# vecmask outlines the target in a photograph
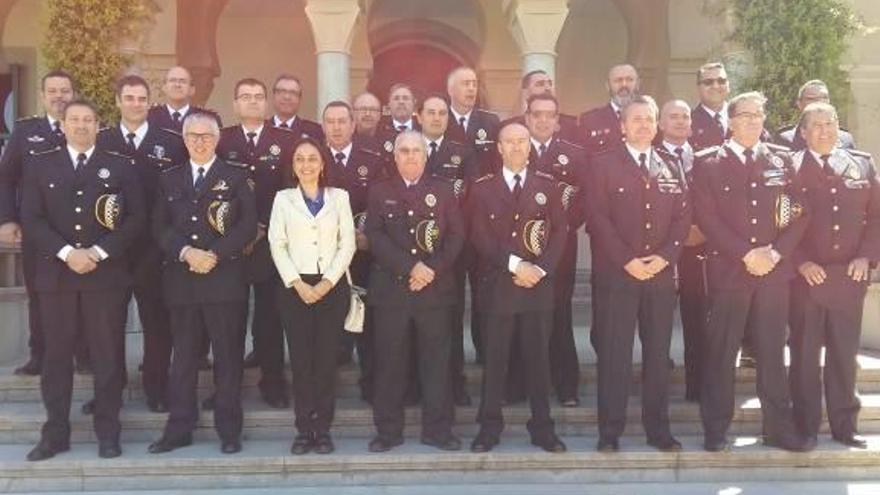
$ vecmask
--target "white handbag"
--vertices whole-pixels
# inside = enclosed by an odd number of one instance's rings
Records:
[[[351,278],[350,273],[346,270],[346,275],[350,288],[350,306],[344,322],[344,329],[349,332],[359,334],[363,332],[363,328],[366,308],[363,298],[366,294],[366,289],[353,284]]]

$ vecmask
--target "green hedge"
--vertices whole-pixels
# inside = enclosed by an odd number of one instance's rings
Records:
[[[753,58],[753,71],[743,83],[743,87],[759,90],[768,98],[768,128],[775,129],[784,124],[797,121],[797,109],[794,104],[799,87],[808,80],[821,79],[828,84],[833,102],[841,113],[845,113],[849,92],[845,74],[840,67],[852,36],[862,28],[861,22],[846,2],[841,0],[732,0],[736,25],[733,37],[749,51]]]
[[[74,77],[81,96],[90,100],[98,106],[101,120],[108,123],[117,120],[118,115],[115,103],[113,86],[116,79],[129,67],[131,60],[119,52],[120,41],[132,37],[158,9],[153,0],[48,0],[47,36],[41,48],[48,67],[64,69]]]

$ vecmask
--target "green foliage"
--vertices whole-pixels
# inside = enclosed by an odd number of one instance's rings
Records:
[[[114,82],[130,66],[131,58],[119,51],[122,41],[135,38],[146,21],[151,19],[157,7],[153,0],[48,0],[48,34],[41,48],[49,68],[66,70],[73,76],[81,96],[97,104],[102,122],[112,122],[118,118],[114,94]]]
[[[864,27],[845,0],[732,0],[736,25],[734,36],[751,53],[754,63],[752,72],[742,86],[763,92],[768,99],[768,128],[775,129],[784,124],[796,121],[798,112],[794,104],[798,90],[803,83],[812,79],[821,79],[828,84],[833,102],[840,113],[845,113],[849,93],[845,74],[840,67],[852,36]]]

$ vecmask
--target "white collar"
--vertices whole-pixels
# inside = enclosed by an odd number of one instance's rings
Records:
[[[746,148],[737,142],[733,139],[729,139],[726,143],[727,147],[734,152],[737,157],[741,163],[745,164],[746,160],[745,152]],[[752,155],[753,159],[757,159],[757,153],[760,142],[750,148],[752,151]]]
[[[210,161],[204,164],[197,164],[191,160],[190,161],[191,171],[194,179],[198,174],[198,168],[204,168],[204,174],[206,175],[215,161],[216,161],[217,157],[215,154]]]
[[[148,131],[149,124],[146,120],[134,131],[133,131],[135,135],[134,139],[136,147],[139,147],[145,136]],[[120,120],[119,128],[123,137],[127,143],[127,137],[128,133],[133,132],[128,130]]]
[[[512,191],[515,184],[514,176],[518,175],[512,171],[506,167],[502,167],[502,171],[503,177],[509,189]],[[524,187],[527,175],[528,167],[527,167],[518,173],[520,177],[520,186]]]
[[[465,114],[460,114],[456,111],[450,106],[450,110],[453,115],[457,124],[458,124],[463,116],[465,120],[465,125],[466,127],[469,122],[470,118],[473,112],[473,108],[468,112]]]
[[[255,142],[259,142],[261,134],[264,128],[265,127],[262,123],[259,127],[251,131],[249,131],[242,125],[240,125],[242,131],[244,135],[246,141],[249,139],[247,133],[252,132],[256,133],[255,140]]]
[[[442,135],[438,138],[436,140],[432,140],[426,136],[423,135],[424,137],[425,142],[429,152],[430,152],[430,143],[436,143],[438,151],[441,146],[444,139],[444,135]]]
[[[616,114],[620,115],[622,108],[616,104],[613,100],[610,100],[609,103],[612,108]]]
[[[285,124],[288,128],[292,128],[298,116],[295,115],[289,119],[285,121],[280,119],[276,114],[273,117],[274,126],[277,127],[281,126],[281,124]]]
[[[542,143],[534,138],[535,137],[530,137],[532,145],[536,151],[540,154],[540,146],[544,144],[545,152],[549,149],[553,139],[552,135],[546,142]]]
[[[676,148],[682,148],[684,152],[683,154],[686,155],[691,154],[693,150],[691,146],[687,141],[680,146],[669,142],[664,139],[662,142],[663,146],[671,153],[676,156]]]
[[[353,146],[353,143],[349,143],[346,147],[341,150],[337,150],[331,146],[328,145],[328,147],[334,160],[337,153],[341,153],[345,155],[344,160],[343,158],[343,163],[347,165],[347,163],[350,157]]]
[[[838,160],[833,160],[829,159],[829,164],[837,175],[841,175],[845,171],[846,165],[844,162],[843,164]],[[821,155],[810,149],[807,150],[815,159],[816,163],[822,166],[824,165],[821,158]],[[838,148],[834,147],[828,155],[831,157],[837,152]]]
[[[406,130],[413,130],[413,119],[411,118],[405,122],[399,122],[396,120],[392,118],[392,125],[394,129],[394,130],[398,130],[400,126],[406,126]]]
[[[54,131],[56,122],[59,122],[59,119],[56,119],[47,113],[46,115],[50,128]]]
[[[67,149],[72,162],[75,166],[77,163],[77,157],[81,152],[76,150],[68,143]],[[93,146],[84,152],[83,152],[86,156],[86,162],[88,162],[95,150],[94,144]]]
[[[191,106],[188,103],[179,109],[175,109],[166,103],[166,108],[170,116],[173,118],[173,113],[178,112],[181,120],[186,116]]]
[[[644,151],[640,151],[631,146],[629,143],[624,143],[629,153],[633,158],[637,165],[641,165],[638,157],[642,154],[646,154],[646,166],[650,167],[651,159],[652,148],[650,146]]]

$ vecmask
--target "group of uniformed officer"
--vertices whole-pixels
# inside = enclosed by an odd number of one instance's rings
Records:
[[[367,288],[365,332],[347,342],[337,359],[346,360],[357,343],[363,399],[372,402],[377,433],[369,451],[384,452],[403,442],[403,406],[422,400],[422,442],[449,451],[462,447],[452,432],[454,406],[471,403],[464,389],[463,321],[466,283],[472,293],[471,335],[484,371],[477,434],[470,450],[484,453],[497,445],[504,425],[501,405],[529,398],[532,416],[527,425],[533,444],[549,452],[565,452],[550,415],[550,389],[564,407],[578,407],[579,368],[571,314],[580,228],[590,233],[592,302],[591,342],[597,354],[599,452],[616,452],[625,424],[636,329],[642,345],[642,420],[648,444],[666,452],[682,449],[668,426],[669,350],[677,295],[684,329],[687,400],[699,402],[707,451],[727,450],[738,353],[744,345],[757,365],[765,444],[799,452],[814,448],[821,419],[822,382],[833,439],[850,446],[866,447],[856,430],[855,361],[869,267],[880,258],[880,195],[872,157],[854,149],[853,137],[840,128],[824,82],[809,80],[799,92],[800,121],[774,138],[764,129],[764,97],[751,91],[731,99],[725,66],[713,62],[697,70],[698,106],[674,99],[661,106],[640,92],[638,72],[630,65],[613,66],[608,75],[609,103],[575,118],[561,113],[550,76],[537,70],[523,76],[523,114],[504,121],[477,106],[477,73],[464,66],[449,73],[446,93],[418,97],[411,86],[396,83],[388,93],[390,116],[382,119],[379,99],[368,93],[326,105],[319,125],[297,116],[303,88],[298,78],[284,73],[269,87],[249,77],[236,83],[232,100],[238,124],[223,128],[216,114],[190,105],[194,85],[183,67],[169,69],[163,88],[167,103],[150,108],[150,87],[140,76],[123,76],[115,89],[120,123],[99,131],[95,108],[75,96],[72,78],[61,70],[48,73],[41,83],[47,115],[18,122],[0,161],[0,241],[22,243],[31,313],[31,357],[16,373],[41,375],[47,422],[28,460],[43,460],[69,448],[71,383],[76,342],[86,342],[95,376],[95,399],[89,403],[102,457],[120,456],[118,412],[126,379],[124,329],[129,301],[133,295],[144,330],[143,383],[149,410],[170,413],[164,433],[148,450],[157,454],[190,444],[198,418],[197,373],[211,347],[216,393],[201,406],[213,409],[223,453],[241,451],[242,412],[240,394],[242,370],[250,362],[261,369],[260,393],[270,407],[289,408],[282,330],[274,295],[280,283],[265,237],[275,194],[285,187],[295,143],[305,136],[326,143],[326,184],[347,190],[356,227],[357,252],[350,267],[353,284]],[[249,290],[253,289],[253,355],[244,359]],[[784,347],[791,342],[791,370],[785,368]],[[267,119],[270,98],[275,114]]]

